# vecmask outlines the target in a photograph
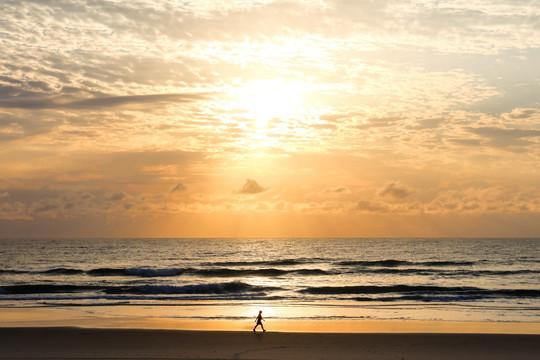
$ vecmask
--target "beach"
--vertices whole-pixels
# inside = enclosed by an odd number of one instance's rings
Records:
[[[1,349],[0,359],[188,359],[392,359],[536,359],[540,350],[540,335],[499,334],[437,334],[415,333],[312,333],[289,332],[213,331],[183,331],[148,329],[94,329],[70,327],[32,328],[0,328]]]
[[[461,359],[536,359],[540,349],[540,323],[417,321],[383,320],[335,321],[278,321],[270,319],[264,323],[267,332],[262,332],[260,328],[255,333],[251,330],[255,322],[214,320],[199,321],[169,318],[111,316],[105,317],[87,316],[69,309],[47,308],[0,309],[0,359],[280,359]]]
[[[281,321],[270,319],[264,323],[267,331],[252,331],[255,322],[214,320],[198,321],[172,318],[111,316],[105,317],[88,316],[73,309],[39,308],[9,309],[0,308],[0,359],[280,359],[465,359],[536,359],[540,349],[540,323],[417,321],[383,320],[333,321]]]
[[[536,359],[540,350],[540,291],[537,280],[540,270],[538,239],[506,240],[502,239],[278,239],[94,239],[0,240],[0,248],[5,260],[0,268],[0,359],[358,359]],[[254,319],[261,310],[267,332],[253,333]]]

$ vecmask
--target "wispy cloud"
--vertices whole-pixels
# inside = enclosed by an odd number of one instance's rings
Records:
[[[524,140],[529,138],[533,140],[536,138],[540,137],[540,130],[509,129],[494,127],[480,127],[478,128],[468,128],[467,130],[472,133],[480,136],[487,140],[487,142],[490,146],[497,147],[506,148],[510,147],[515,148],[520,148],[531,144],[530,140]]]
[[[170,103],[177,103],[201,100],[205,98],[203,94],[154,94],[150,95],[141,95],[115,96],[92,98],[77,100],[71,100],[59,97],[35,97],[29,98],[28,97],[22,99],[18,96],[0,100],[0,108],[14,108],[35,110],[40,109],[56,109],[97,110],[121,106],[147,104]]]

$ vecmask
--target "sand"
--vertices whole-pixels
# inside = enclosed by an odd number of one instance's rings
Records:
[[[399,333],[334,333],[262,332],[254,333],[250,331],[189,331],[134,329],[89,329],[72,327],[0,328],[0,359],[280,359],[399,359],[537,359],[540,352],[540,335],[496,334],[443,334]]]
[[[133,307],[117,307],[100,307],[99,312],[92,308],[79,307],[71,308],[44,307],[30,308],[25,307],[17,308],[0,308],[0,327],[71,327],[94,328],[111,328],[116,329],[123,328],[180,330],[249,331],[254,325],[253,320],[205,320],[176,317],[177,313],[170,314],[171,308],[152,307],[149,309],[138,307],[135,314]],[[285,332],[362,333],[432,333],[525,334],[540,335],[540,322],[499,322],[465,321],[424,321],[402,320],[369,320],[365,319],[353,320],[279,320],[266,317],[265,327],[273,331]]]

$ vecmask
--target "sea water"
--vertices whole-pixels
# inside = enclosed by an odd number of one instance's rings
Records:
[[[540,322],[540,239],[296,239],[126,239],[0,239],[0,308],[46,307],[87,309],[89,314],[103,315],[112,308],[115,313],[136,316],[143,308],[145,314],[157,317],[163,316],[163,312],[151,309],[166,309],[167,316],[195,320],[250,320],[254,315],[254,309],[265,308],[265,316],[277,320],[394,320],[398,319],[448,321]]]

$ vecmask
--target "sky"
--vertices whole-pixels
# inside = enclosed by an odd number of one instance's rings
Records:
[[[200,1],[2,0],[0,4],[0,237],[540,237],[540,1],[510,0],[398,1],[388,0]]]

